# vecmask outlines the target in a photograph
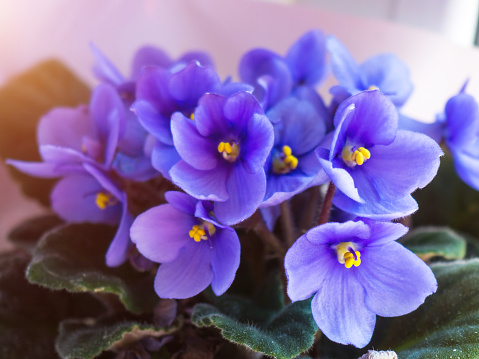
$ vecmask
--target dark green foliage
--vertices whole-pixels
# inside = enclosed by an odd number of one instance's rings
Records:
[[[27,277],[30,282],[54,289],[65,289],[70,292],[81,292],[110,293],[117,295],[127,309],[132,312],[137,313],[151,311],[158,300],[153,288],[153,275],[149,273],[140,273],[135,271],[127,264],[117,268],[108,268],[105,264],[105,254],[115,232],[115,228],[106,225],[85,223],[65,225],[47,233],[40,242],[34,252],[32,261],[27,270]]]
[[[64,222],[55,215],[44,215],[42,216],[36,217],[23,222],[12,230],[10,232],[8,236],[9,241],[18,247],[29,251],[33,251],[42,235],[49,230],[62,224]]]

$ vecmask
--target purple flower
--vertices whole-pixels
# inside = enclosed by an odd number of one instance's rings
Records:
[[[339,83],[339,86],[334,86],[330,91],[338,104],[351,95],[353,95],[365,90],[374,89],[378,89],[383,93],[388,96],[395,106],[399,107],[403,105],[411,94],[413,87],[409,77],[409,71],[406,65],[398,58],[392,54],[383,54],[372,57],[359,66],[350,53],[336,37],[331,35],[327,38],[326,45],[331,57],[331,61],[332,71]]]
[[[315,87],[325,76],[326,72],[325,59],[326,51],[324,34],[319,30],[314,30],[306,33],[296,42],[292,46],[284,58],[269,50],[260,48],[249,51],[242,57],[239,67],[239,72],[241,80],[254,86],[254,94],[258,99],[264,109],[269,109],[290,94],[292,90],[300,86]]]
[[[147,258],[161,264],[158,270],[155,281],[155,290],[160,298],[173,298],[182,299],[194,296],[202,291],[211,284],[212,288],[216,295],[221,295],[228,289],[233,281],[240,262],[240,242],[234,229],[219,223],[213,213],[213,204],[206,201],[199,201],[181,192],[167,192],[165,196],[169,204],[157,206],[139,215],[131,227],[131,237],[139,252]]]
[[[174,144],[182,160],[173,166],[170,173],[173,182],[189,194],[199,199],[214,201],[214,212],[220,222],[230,225],[240,222],[253,214],[264,197],[266,188],[266,177],[263,167],[273,145],[273,128],[254,96],[247,92],[240,92],[228,98],[217,94],[207,94],[202,97],[195,111],[193,120],[178,112],[173,115],[171,125]]]
[[[442,151],[435,141],[425,135],[408,131],[397,130],[398,118],[396,108],[390,100],[378,90],[362,92],[349,98],[343,102],[337,111],[334,120],[336,128],[331,140],[330,151],[320,147],[317,152],[324,170],[337,187],[337,191],[333,203],[342,210],[364,217],[385,220],[402,217],[413,213],[417,208],[417,204],[410,194],[417,188],[422,188],[430,182],[437,172]]]
[[[388,317],[404,315],[414,310],[423,303],[426,297],[436,291],[437,283],[431,269],[414,254],[395,241],[407,232],[407,228],[400,224],[374,221],[364,219],[343,223],[328,223],[314,228],[299,238],[286,254],[285,267],[288,280],[287,292],[292,301],[304,300],[314,295],[311,305],[313,316],[319,328],[329,339],[342,344],[352,344],[358,347],[365,347],[369,342],[373,333],[377,315]]]

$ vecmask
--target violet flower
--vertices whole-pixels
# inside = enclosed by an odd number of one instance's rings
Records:
[[[387,220],[408,215],[417,210],[417,204],[410,194],[415,190],[428,184],[437,173],[442,152],[437,143],[426,135],[398,129],[398,115],[395,107],[388,97],[376,90],[362,92],[349,98],[343,102],[337,111],[334,120],[336,128],[331,141],[330,149],[318,148],[317,153],[324,170],[337,187],[333,203],[342,210],[364,217],[383,220]]]
[[[370,58],[359,66],[343,44],[335,37],[331,35],[327,38],[326,45],[331,57],[331,61],[332,71],[339,83],[339,86],[334,86],[330,90],[334,97],[337,104],[339,104],[348,97],[365,90],[378,89],[383,93],[389,97],[396,107],[401,107],[409,97],[413,90],[413,86],[409,77],[409,71],[406,65],[396,56],[392,54],[382,54]]]
[[[425,298],[437,290],[437,282],[430,268],[414,254],[395,241],[407,232],[407,228],[400,224],[362,219],[343,223],[327,223],[312,229],[296,241],[286,254],[285,267],[288,280],[287,292],[292,301],[304,300],[314,295],[311,305],[312,313],[320,330],[331,340],[343,344],[352,344],[357,347],[365,347],[369,342],[373,333],[377,314],[384,317],[400,316],[411,312],[424,302]]]
[[[220,224],[214,215],[212,203],[195,199],[186,194],[179,192],[166,192],[165,197],[169,203],[152,208],[138,216],[131,227],[131,237],[139,252],[144,256],[154,262],[161,263],[155,279],[155,292],[162,298],[171,298],[182,299],[194,296],[202,291],[211,284],[214,293],[219,296],[227,290],[233,281],[240,262],[240,243],[236,232],[230,227]]]
[[[247,92],[240,92],[228,98],[217,94],[207,94],[202,97],[195,111],[193,120],[178,112],[173,115],[171,125],[174,144],[182,160],[173,166],[170,173],[173,182],[189,194],[199,199],[214,201],[214,212],[220,222],[229,225],[237,223],[252,215],[264,198],[266,187],[266,177],[263,167],[273,145],[273,128],[254,96]]]

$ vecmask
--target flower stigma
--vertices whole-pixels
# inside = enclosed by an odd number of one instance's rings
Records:
[[[195,242],[199,242],[202,240],[208,240],[215,234],[216,230],[216,229],[212,223],[205,221],[200,225],[193,225],[192,229],[189,232],[189,234],[190,238],[194,239]]]
[[[363,165],[363,163],[371,157],[370,151],[363,147],[349,146],[345,146],[342,151],[341,155],[343,160],[349,167],[353,167],[357,165]]]
[[[353,266],[357,267],[361,264],[360,253],[359,251],[355,250],[355,244],[352,242],[342,242],[335,247],[337,255],[338,262],[345,265],[345,267],[349,269]]]
[[[282,153],[276,156],[273,161],[273,172],[277,174],[285,174],[297,168],[298,164],[298,159],[292,154],[292,150],[289,146],[285,145],[282,148]]]
[[[115,205],[118,201],[111,193],[104,191],[102,191],[97,193],[96,197],[95,202],[98,208],[102,209],[100,210],[105,210],[107,207]]]
[[[239,154],[240,150],[239,144],[233,141],[229,141],[231,142],[220,142],[218,146],[218,152],[221,153],[224,159],[230,162],[235,162]]]

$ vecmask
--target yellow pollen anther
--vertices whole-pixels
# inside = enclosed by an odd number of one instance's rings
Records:
[[[296,169],[298,165],[298,160],[292,153],[292,149],[286,145],[282,147],[282,154],[273,160],[273,172],[280,174],[284,174],[288,173],[292,170]]]
[[[370,85],[367,90],[379,90],[379,88],[378,87],[374,85]]]
[[[193,225],[192,229],[188,232],[190,237],[190,238],[194,239],[195,242],[199,242],[202,240],[207,240],[216,233],[216,229],[212,223],[205,221],[200,225]],[[207,236],[206,231],[208,231],[208,235]]]
[[[190,113],[192,114],[189,116],[190,119],[194,121],[194,113]]]
[[[118,201],[113,195],[107,192],[102,191],[98,193],[96,197],[95,202],[98,208],[102,210],[104,210],[108,207],[116,204]]]
[[[239,154],[240,149],[238,144],[234,142],[220,142],[218,145],[218,152],[222,154],[223,158],[228,161],[233,162],[235,161]]]
[[[353,266],[358,267],[361,263],[360,255],[361,256],[359,251],[355,250],[356,245],[352,242],[342,242],[336,246],[336,250],[338,262],[345,265],[345,267],[349,269]]]
[[[345,146],[342,151],[342,158],[343,160],[348,166],[353,167],[356,165],[362,165],[366,160],[370,159],[371,156],[370,151],[363,147],[356,148],[355,146]]]

